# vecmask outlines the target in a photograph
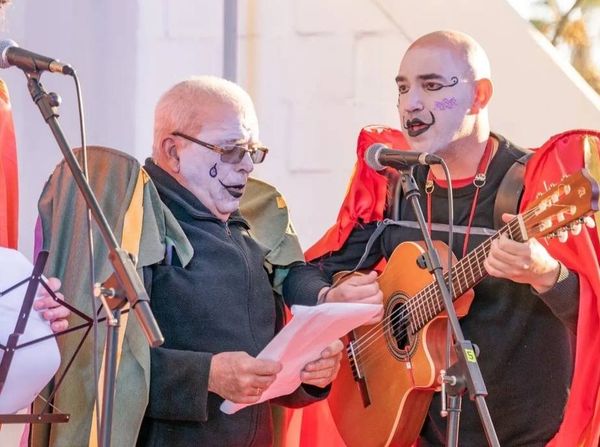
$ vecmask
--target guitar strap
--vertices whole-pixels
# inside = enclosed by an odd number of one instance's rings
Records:
[[[533,154],[531,151],[526,153],[513,163],[505,175],[501,182],[495,199],[493,219],[495,229],[500,229],[504,224],[502,220],[502,213],[518,214],[520,203],[524,190],[524,176],[526,163]]]
[[[503,227],[502,214],[505,213],[518,214],[520,203],[524,190],[524,181],[525,167],[528,160],[533,155],[533,151],[528,151],[513,163],[505,175],[499,186],[494,205],[494,211],[493,215],[494,229],[497,230]],[[399,179],[388,185],[388,193],[396,197],[386,211],[385,216],[395,221],[404,222],[400,220],[400,204],[402,197],[402,189]]]

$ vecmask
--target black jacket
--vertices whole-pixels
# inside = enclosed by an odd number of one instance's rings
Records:
[[[212,354],[228,351],[244,351],[255,357],[274,336],[276,327],[275,300],[267,272],[264,268],[265,249],[252,236],[248,225],[239,213],[233,213],[225,223],[209,212],[195,196],[149,160],[145,166],[156,185],[162,200],[175,216],[194,248],[194,257],[184,269],[179,265],[176,256],[170,265],[156,265],[145,271],[145,279],[151,298],[151,307],[165,337],[164,345],[151,351],[151,373],[150,400],[138,441],[138,446],[264,446],[272,443],[272,424],[269,402],[250,406],[232,415],[227,415],[218,410],[223,398],[208,391],[208,377]],[[289,406],[301,406],[325,397],[327,391],[309,387],[302,387],[282,401]],[[319,289],[325,285],[318,275],[304,277],[304,283],[290,288],[302,291],[304,303],[308,300],[314,303]]]

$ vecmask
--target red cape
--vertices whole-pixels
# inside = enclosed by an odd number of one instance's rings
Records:
[[[360,131],[357,143],[357,161],[348,188],[345,198],[340,209],[336,223],[325,233],[323,237],[305,252],[305,257],[309,261],[341,248],[350,234],[355,225],[361,222],[366,223],[383,219],[387,196],[387,178],[367,166],[364,160],[364,155],[367,149],[374,143],[381,143],[393,148],[405,148],[409,147],[402,133],[398,130],[381,126],[367,126]]]
[[[580,295],[577,334],[575,369],[570,392],[562,424],[556,436],[548,445],[554,447],[570,446],[587,447],[597,447],[600,442],[600,247],[599,239],[600,214],[596,213],[596,228],[583,230],[579,236],[569,238],[566,243],[561,243],[554,239],[545,244],[551,254],[565,264],[568,268],[577,272],[580,280]],[[575,172],[585,168],[600,182],[600,133],[582,130],[566,132],[553,137],[538,149],[527,165],[525,177],[525,190],[521,206],[524,207],[539,192],[543,192],[545,184],[558,183],[563,175]]]
[[[16,248],[18,239],[18,195],[17,164],[16,145],[12,115],[9,97],[7,88],[4,82],[0,80],[0,246],[12,248]]]

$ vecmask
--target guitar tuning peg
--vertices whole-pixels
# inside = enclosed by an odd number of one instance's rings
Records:
[[[585,216],[583,219],[585,226],[591,229],[596,227],[596,223],[593,217],[589,216]]]
[[[578,221],[570,225],[570,230],[573,235],[576,236],[580,234],[582,229],[582,225],[581,222]]]
[[[559,242],[564,243],[568,240],[569,233],[563,228],[562,228],[557,231],[557,234]]]

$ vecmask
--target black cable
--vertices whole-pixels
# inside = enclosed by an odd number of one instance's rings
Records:
[[[99,433],[100,421],[99,392],[98,385],[100,373],[97,355],[99,343],[98,328],[98,317],[99,315],[95,297],[93,292],[95,285],[94,241],[92,227],[92,216],[91,209],[88,207],[86,220],[88,237],[90,274],[90,290],[91,304],[93,319],[92,327],[93,363],[94,382],[96,418],[97,433]],[[82,167],[83,175],[88,182],[90,182],[88,166],[87,148],[83,105],[81,87],[75,70],[72,75],[76,89],[80,128],[82,163]]]

